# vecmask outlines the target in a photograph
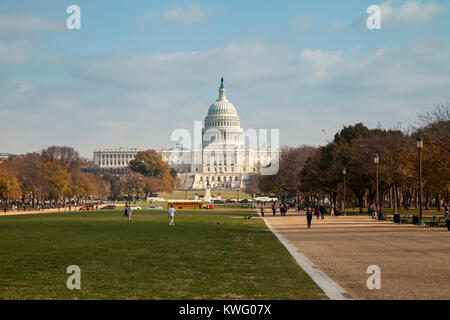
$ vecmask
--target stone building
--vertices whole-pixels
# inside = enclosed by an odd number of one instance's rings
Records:
[[[236,189],[243,188],[249,175],[258,172],[261,167],[270,165],[272,153],[268,144],[261,148],[251,148],[246,144],[244,132],[240,125],[240,120],[236,108],[228,99],[222,77],[218,99],[210,106],[203,123],[201,148],[192,150],[185,148],[180,143],[169,149],[163,149],[158,151],[164,161],[168,162],[179,174],[182,189],[204,189],[208,186],[215,189]],[[101,169],[125,170],[129,163],[140,149],[119,148],[119,149],[94,150],[94,167]]]

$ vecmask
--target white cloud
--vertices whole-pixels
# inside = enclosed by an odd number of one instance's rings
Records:
[[[201,7],[197,4],[191,4],[186,7],[177,7],[163,11],[163,12],[154,11],[148,12],[142,15],[137,21],[137,25],[141,25],[149,22],[153,22],[157,21],[168,24],[181,26],[186,25],[192,25],[205,23],[208,20],[210,11]]]
[[[162,16],[163,20],[169,23],[186,25],[193,24],[200,24],[206,22],[207,18],[207,11],[199,6],[198,4],[191,4],[185,8],[181,7],[177,7],[167,11],[163,12]]]
[[[313,17],[309,15],[299,14],[295,16],[290,20],[290,22],[291,24],[298,27],[301,31],[303,31],[307,30],[310,22],[312,21]]]
[[[409,27],[417,25],[422,25],[431,21],[437,16],[449,10],[450,6],[437,3],[432,1],[427,3],[425,3],[415,0],[388,0],[379,4],[381,11],[381,25],[382,29],[387,29],[405,26]],[[339,31],[351,28],[367,29],[367,25],[366,23],[368,15],[366,15],[351,23],[345,23],[338,21],[333,22],[327,26],[330,30]]]
[[[5,119],[21,119],[21,133],[0,139],[0,143],[11,145],[9,152],[21,152],[55,144],[72,145],[86,156],[90,156],[93,148],[118,146],[122,140],[127,145],[146,148],[168,146],[171,131],[181,127],[191,129],[193,121],[203,119],[211,102],[216,99],[220,76],[224,76],[229,98],[236,106],[244,128],[280,128],[282,143],[296,145],[300,143],[324,144],[342,125],[364,120],[369,126],[376,126],[379,121],[388,127],[393,122],[406,122],[415,120],[415,111],[447,98],[450,85],[450,46],[438,41],[418,40],[403,46],[378,49],[368,54],[359,49],[329,51],[311,48],[295,51],[284,45],[271,45],[262,41],[231,42],[210,50],[155,54],[106,55],[76,60],[72,58],[58,62],[68,67],[75,81],[48,85],[16,81],[0,82],[0,94],[2,101],[0,127],[4,132],[13,131],[16,123]],[[329,135],[321,133],[323,127]]]
[[[440,13],[444,12],[447,8],[443,5],[438,4],[434,2],[424,3],[414,0],[404,2],[397,6],[392,6],[396,1],[388,0],[380,4],[381,12],[382,25],[390,26],[401,25],[413,25],[427,23]]]
[[[0,39],[6,39],[27,38],[41,34],[45,34],[59,31],[64,30],[65,24],[63,23],[58,24],[54,21],[33,16],[13,15],[0,13]]]

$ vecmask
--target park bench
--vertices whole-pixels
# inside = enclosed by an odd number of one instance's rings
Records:
[[[409,221],[409,216],[410,218],[409,214],[403,214],[400,218],[400,223],[408,223]]]
[[[427,224],[431,227],[438,227],[440,222],[440,219],[441,217],[432,216],[430,222],[426,222],[426,224]]]

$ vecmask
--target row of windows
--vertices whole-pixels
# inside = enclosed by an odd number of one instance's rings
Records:
[[[107,159],[110,158],[132,158],[135,156],[131,154],[101,154],[100,156],[102,159],[107,158]]]
[[[228,177],[228,180],[227,179],[227,177],[217,177],[217,181],[219,182],[221,181],[225,181],[223,182],[229,181],[233,181],[233,177],[229,176],[231,177]],[[208,178],[210,177],[206,177],[205,181],[215,181],[215,177],[211,177],[211,179]],[[237,177],[234,177],[234,181],[239,181],[239,177],[235,176]],[[202,176],[200,176],[200,181],[204,181]]]
[[[206,124],[208,127],[215,126],[238,126],[240,125],[238,121],[234,120],[236,121],[207,121]]]

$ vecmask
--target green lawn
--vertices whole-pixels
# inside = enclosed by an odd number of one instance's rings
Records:
[[[134,211],[132,223],[122,216],[122,210],[81,213],[61,213],[0,217],[0,299],[327,299],[322,291],[302,270],[260,219],[244,220],[243,216],[249,212],[244,209],[221,209],[212,211],[183,211],[177,215],[174,227],[169,227],[166,210],[152,210]],[[70,265],[78,265],[81,269],[81,290],[70,290],[66,288],[66,268]]]

